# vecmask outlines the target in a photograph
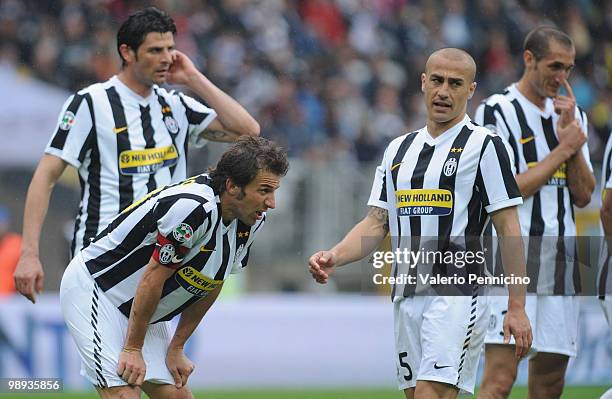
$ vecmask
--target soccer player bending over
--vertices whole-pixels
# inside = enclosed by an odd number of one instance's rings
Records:
[[[265,138],[247,137],[241,139],[224,153],[216,167],[209,172],[154,191],[125,209],[85,248],[78,252],[65,271],[60,288],[60,299],[63,316],[78,349],[82,362],[81,374],[93,384],[102,398],[140,398],[141,389],[152,398],[193,398],[186,382],[195,367],[183,352],[184,345],[217,297],[226,278],[246,268],[250,248],[256,234],[263,225],[267,209],[275,209],[275,192],[289,167],[286,152]],[[171,337],[167,321],[178,315],[180,319],[175,334]]]
[[[502,238],[502,250],[508,274],[525,276],[525,267],[516,206],[522,203],[507,151],[501,139],[484,128],[474,125],[466,115],[466,106],[476,87],[475,79],[476,67],[473,58],[463,50],[447,48],[434,52],[428,59],[420,80],[427,110],[427,125],[418,131],[403,135],[390,143],[377,170],[368,204],[370,209],[366,217],[351,230],[342,241],[329,250],[315,253],[309,259],[309,270],[318,283],[325,283],[336,267],[361,259],[375,249],[390,230],[393,249],[404,248],[415,251],[428,244],[424,237],[436,237],[436,248],[442,251],[449,250],[451,238],[465,246],[479,237],[489,215]],[[464,295],[434,295],[438,292],[457,293],[442,286],[396,285],[392,289],[395,325],[396,360],[399,386],[408,398],[432,399],[439,398],[454,398],[460,393],[472,393],[488,318],[487,297],[481,295],[481,286],[462,287]],[[515,355],[518,359],[530,349],[532,338],[530,326],[524,310],[526,288],[519,286],[511,286],[504,328],[506,341],[513,335],[517,343]],[[409,270],[402,264],[394,262],[393,275],[431,273],[452,275],[463,270],[453,264],[420,265]]]

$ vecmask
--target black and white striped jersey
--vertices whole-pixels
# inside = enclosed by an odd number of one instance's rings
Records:
[[[157,188],[186,178],[186,166],[187,144],[202,145],[206,142],[198,137],[216,116],[214,110],[179,92],[171,91],[155,86],[147,98],[140,97],[115,76],[105,82],[93,84],[70,97],[64,105],[54,134],[51,138],[45,152],[58,157],[77,168],[81,185],[81,197],[79,213],[76,219],[72,248],[73,254],[85,245],[119,213],[137,199]]]
[[[529,292],[556,294],[571,294],[579,289],[579,277],[575,252],[576,244],[575,240],[576,230],[573,202],[566,180],[566,166],[564,163],[540,190],[532,196],[525,199],[523,205],[518,209],[523,237],[530,237],[526,253],[528,274],[531,279]],[[552,99],[547,99],[543,111],[521,94],[516,85],[512,84],[503,93],[490,96],[478,107],[475,116],[475,122],[495,132],[505,140],[512,149],[517,174],[523,173],[544,159],[559,144],[556,127],[559,116],[555,113]],[[583,131],[587,132],[587,117],[584,111],[576,107],[576,117],[581,123]],[[580,150],[592,171],[588,149],[586,142]],[[497,264],[495,274],[502,270]],[[560,241],[553,237],[566,237]]]
[[[611,261],[608,249],[607,242],[604,237],[602,244],[599,265],[599,270],[597,280],[597,290],[599,298],[603,299],[612,292],[612,275],[610,263]],[[612,190],[612,134],[609,135],[605,149],[602,167],[601,181],[602,199],[607,195],[611,195],[607,190]]]
[[[86,247],[75,256],[80,259],[99,287],[116,307],[128,318],[137,286],[149,261],[152,257],[162,264],[175,269],[175,273],[165,281],[160,301],[151,319],[151,323],[169,320],[221,284],[230,274],[241,271],[247,264],[250,248],[256,233],[263,224],[265,216],[250,227],[236,219],[227,225],[222,220],[220,198],[208,184],[210,180],[207,175],[200,175],[154,191],[124,210]]]
[[[428,250],[448,250],[450,244],[464,248],[470,245],[465,238],[480,237],[489,214],[501,209],[522,204],[522,199],[516,183],[507,149],[500,138],[484,128],[474,125],[466,115],[461,122],[435,138],[431,137],[425,127],[418,131],[401,136],[390,143],[385,152],[382,163],[377,169],[368,205],[382,208],[388,211],[393,250],[407,248],[411,251]],[[421,265],[408,271],[407,265],[394,263],[393,272],[396,277],[399,273],[414,275]],[[396,298],[413,294],[414,286],[404,286],[404,293],[396,291],[400,288],[395,284],[392,295]],[[435,241],[436,248],[430,248],[426,240]],[[418,270],[419,274],[427,273],[427,270]]]

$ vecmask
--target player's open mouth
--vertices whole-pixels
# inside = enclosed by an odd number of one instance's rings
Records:
[[[438,101],[433,101],[433,105],[437,107],[450,108],[451,108],[451,105],[447,103]]]
[[[262,218],[263,214],[263,212],[261,211],[256,211],[256,219],[259,220]]]

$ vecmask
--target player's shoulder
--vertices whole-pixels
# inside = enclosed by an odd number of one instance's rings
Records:
[[[400,147],[404,142],[414,140],[415,136],[425,128],[423,128],[418,130],[405,133],[397,137],[390,142],[387,148],[390,149],[396,149]]]
[[[509,105],[514,98],[512,92],[509,87],[499,93],[495,93],[484,99],[481,103],[481,105],[485,105],[494,107],[500,105],[498,106],[502,106]]]
[[[476,143],[480,146],[486,145],[492,139],[500,136],[496,132],[488,127],[480,126],[470,120],[466,122],[466,127],[471,130],[470,136],[472,142]]]

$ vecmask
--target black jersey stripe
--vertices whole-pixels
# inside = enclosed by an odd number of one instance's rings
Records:
[[[426,172],[435,150],[435,146],[431,146],[426,143],[424,143],[417,160],[410,182],[410,189],[422,189]],[[410,232],[411,248],[415,249],[420,247],[421,226],[421,216],[410,216]],[[416,286],[408,283],[404,288],[404,297],[410,296],[414,294]],[[411,268],[408,275],[412,276],[417,274],[417,268]],[[400,224],[399,215],[398,216],[398,225]],[[401,237],[401,234],[398,238],[398,241]]]
[[[123,152],[131,150],[131,146],[129,138],[129,128],[126,121],[125,111],[120,98],[114,86],[110,87],[106,90],[111,108],[115,125],[116,142],[117,150],[117,170],[119,182],[119,211],[123,210],[134,201],[133,184],[133,179],[131,175],[123,174],[120,169],[120,160]]]
[[[61,122],[51,142],[50,147],[55,148],[61,150],[63,149],[71,126],[68,126],[68,129],[62,129]],[[78,93],[74,95],[72,100],[68,106],[62,118],[67,117],[68,112],[73,113],[71,114],[76,115],[79,108],[84,98],[84,96]]]
[[[178,124],[175,119],[171,108],[165,98],[161,95],[155,90],[159,103],[162,109],[162,117],[165,123],[167,131],[177,152],[177,156],[180,157],[181,156],[180,151],[176,144],[177,132],[172,132],[168,127],[167,120],[174,120]],[[174,176],[174,173],[178,165],[178,162],[169,168],[171,176]],[[188,137],[185,137],[183,151],[185,151],[188,145]],[[184,152],[184,156],[186,157],[188,153]],[[184,134],[188,135],[188,131]]]
[[[465,125],[455,139],[447,156],[439,179],[438,188],[447,190],[451,192],[453,197],[453,204],[450,214],[438,217],[438,236],[443,239],[439,239],[438,249],[443,252],[448,245],[453,225],[455,201],[455,188],[457,173],[460,167],[460,160],[472,130]],[[454,160],[454,170],[449,176],[445,166]]]
[[[175,317],[177,315],[183,312],[183,311],[194,303],[201,299],[201,298],[197,296],[193,296],[193,297],[188,299],[187,301],[165,316],[158,319],[152,322],[151,324],[155,324],[164,321],[168,321]]]
[[[145,148],[155,148],[154,132],[151,121],[150,106],[143,107],[141,104],[140,106],[141,123],[145,140]],[[154,191],[156,188],[155,173],[151,173],[148,180],[147,185],[147,192]]]
[[[188,123],[192,125],[198,125],[204,121],[205,119],[209,114],[195,111],[190,107],[188,105],[182,96],[179,95],[180,100],[185,109],[185,113]]]
[[[228,267],[229,258],[230,254],[230,245],[227,232],[226,234],[223,234],[223,253],[222,264],[215,275],[214,280],[223,280],[225,276],[226,271]]]
[[[115,266],[94,279],[100,288],[105,292],[129,277],[142,268],[142,265],[147,265],[155,249],[155,244],[151,244],[138,248],[138,249],[121,260],[121,267],[117,268]]]
[[[608,279],[610,259],[610,256],[606,256],[605,262],[604,263],[599,277],[598,292],[600,301],[605,299],[607,293],[607,289],[606,284]]]
[[[516,98],[511,102],[514,107],[521,131],[521,139],[524,141],[523,146],[523,153],[527,164],[538,161],[536,145],[534,132],[528,124],[523,110],[520,104]]]
[[[86,213],[87,217],[85,223],[85,230],[83,239],[82,248],[86,247],[95,236],[98,230],[100,221],[101,201],[101,165],[100,154],[97,136],[96,119],[93,109],[93,101],[88,94],[87,101],[90,109],[92,120],[92,130],[90,133],[92,137],[90,144],[91,149],[90,156],[90,162],[88,169],[87,183],[89,186]]]

